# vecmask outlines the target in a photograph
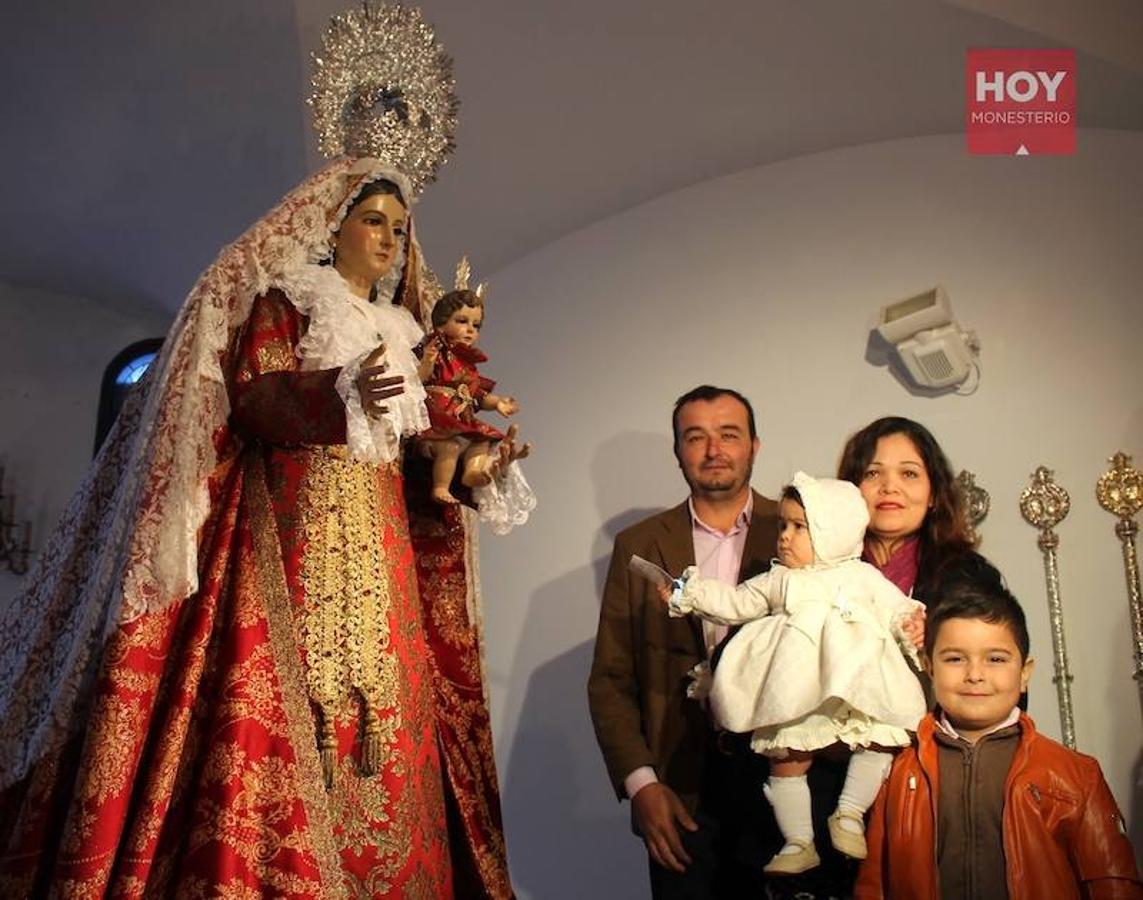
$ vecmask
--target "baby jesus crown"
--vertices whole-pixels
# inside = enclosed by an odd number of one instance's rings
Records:
[[[467,255],[461,257],[456,268],[454,283],[454,289],[458,291],[465,290],[469,290],[469,282],[471,274],[471,267]],[[473,291],[477,298],[484,300],[487,283],[482,281]]]

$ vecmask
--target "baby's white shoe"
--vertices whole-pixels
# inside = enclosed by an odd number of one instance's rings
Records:
[[[863,818],[842,810],[838,809],[828,818],[828,829],[832,844],[838,851],[849,857],[860,860],[867,858],[868,852]]]
[[[820,865],[820,858],[813,843],[805,843],[801,840],[795,838],[786,844],[763,868],[764,873],[792,875],[801,873]]]

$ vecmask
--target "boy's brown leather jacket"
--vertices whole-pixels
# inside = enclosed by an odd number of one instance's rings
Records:
[[[1019,744],[1005,783],[1003,834],[1009,900],[1088,898],[1095,900],[1143,900],[1143,890],[1119,812],[1095,759],[1068,749],[1037,733],[1030,718],[1021,714]],[[868,830],[869,857],[862,866],[854,894],[855,900],[941,900],[936,860],[935,805],[937,795],[938,753],[934,732],[938,726],[931,712],[918,726],[917,745],[900,753],[873,809]]]

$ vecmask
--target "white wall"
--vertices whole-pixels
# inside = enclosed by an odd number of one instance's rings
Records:
[[[134,341],[164,335],[168,322],[162,314],[119,310],[79,297],[51,294],[0,283],[0,461],[5,468],[4,490],[15,493],[17,519],[33,521],[32,549],[40,546],[79,483],[91,460],[102,376],[114,356]],[[0,572],[0,600],[13,594],[19,580],[6,570]]]
[[[1031,687],[1031,713],[1049,736],[1059,736],[1043,573],[1036,531],[1021,520],[1016,502],[1035,465],[1048,464],[1071,495],[1073,510],[1061,527],[1060,570],[1080,749],[1097,756],[1137,835],[1143,826],[1143,800],[1136,785],[1143,731],[1134,681],[1124,575],[1112,518],[1095,504],[1093,488],[1111,453],[1123,448],[1143,464],[1143,301],[1143,134],[1083,131],[1074,158],[990,158],[966,156],[962,136],[940,136],[849,148],[751,170],[670,194],[555,243],[493,275],[484,345],[492,360],[482,368],[523,403],[519,419],[538,450],[526,468],[542,504],[526,529],[483,545],[489,665],[511,861],[521,896],[539,898],[645,896],[644,856],[608,786],[587,713],[585,691],[604,567],[617,529],[685,496],[670,453],[668,414],[675,396],[701,382],[730,385],[754,398],[763,444],[754,484],[771,497],[796,468],[831,474],[845,436],[881,414],[915,417],[933,430],[957,467],[970,469],[992,496],[992,512],[982,527],[984,552],[997,562],[1028,610],[1038,668]],[[978,331],[983,345],[983,381],[973,397],[916,398],[863,356],[876,307],[939,283],[946,285],[959,322]]]

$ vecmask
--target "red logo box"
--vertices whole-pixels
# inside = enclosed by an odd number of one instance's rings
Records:
[[[988,155],[1067,155],[1075,153],[1075,117],[1076,95],[1075,51],[1071,49],[969,49],[966,58],[966,143],[969,154]]]

